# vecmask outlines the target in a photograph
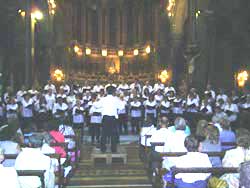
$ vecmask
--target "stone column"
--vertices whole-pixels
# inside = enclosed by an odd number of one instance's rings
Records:
[[[122,23],[121,28],[122,26],[121,32],[121,36],[122,34],[121,39],[121,43],[122,45],[126,45],[127,41],[127,9],[125,8],[123,9],[122,10],[122,14],[121,12],[122,16],[121,14],[122,19]],[[124,7],[125,7],[124,3],[123,6]]]
[[[87,41],[87,36],[86,38],[87,30],[87,9],[85,1],[81,1],[81,34],[82,44],[84,45]]]
[[[143,40],[144,36],[143,29],[143,20],[144,14],[143,16],[144,12],[144,3],[141,3],[140,6],[139,14],[138,19],[138,40],[141,45],[144,41]]]
[[[116,10],[117,15],[116,26],[117,24],[116,35],[116,42],[117,46],[120,46],[121,44],[121,40],[122,42],[121,38],[122,34],[121,36],[122,32],[122,6],[121,8],[120,3]]]
[[[104,21],[105,19],[104,23],[105,35],[104,45],[108,45],[109,43],[109,38],[110,32],[109,34],[110,27],[110,23],[109,12],[110,14],[108,4],[105,4],[105,8]]]
[[[87,32],[86,36],[87,34],[87,38],[86,42],[91,44],[92,40],[92,16],[91,11],[92,11],[90,7],[91,6],[91,2],[89,1],[88,0],[87,13]]]
[[[97,7],[98,13],[98,40],[99,40],[98,42],[101,47],[103,43],[103,32],[104,28],[103,21],[103,7],[101,1],[98,5],[98,9]]]
[[[153,37],[155,45],[156,50],[159,44],[159,40],[160,26],[160,18],[159,3],[155,3],[154,5],[153,3],[153,20],[154,24]]]

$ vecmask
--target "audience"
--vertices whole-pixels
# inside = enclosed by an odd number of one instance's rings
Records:
[[[242,128],[240,129],[238,129],[236,133],[237,142],[237,146],[235,149],[227,150],[223,159],[222,162],[223,167],[240,167],[240,165],[242,162],[249,161],[250,159],[250,138],[249,140],[250,131],[246,129]],[[239,175],[238,173],[236,174],[225,174],[220,178],[224,180],[228,183],[229,188],[238,188],[239,186]]]
[[[0,146],[0,187],[7,188],[21,188],[15,168],[11,167],[4,167],[2,164],[2,163],[4,160],[4,153],[5,155],[4,148],[3,150]]]
[[[179,157],[176,157],[175,162],[172,166],[185,168],[192,167],[212,167],[212,165],[209,159],[207,154],[201,153],[199,151],[199,141],[193,136],[187,136],[185,140],[184,144],[187,150],[187,154]],[[186,173],[180,174],[182,173],[175,175],[175,187],[178,188],[206,188],[207,186],[207,179],[209,178],[210,174],[202,173]],[[168,175],[164,175],[165,186],[166,186],[169,179]]]
[[[218,128],[212,125],[208,125],[205,129],[205,140],[201,142],[200,147],[201,147],[200,150],[202,152],[221,152],[222,150],[221,145],[219,141],[219,133]],[[220,167],[221,165],[221,161],[219,156],[217,157],[209,157],[210,160],[213,167]]]
[[[45,176],[44,174],[45,180],[45,187],[48,188],[54,187],[55,182],[55,178],[54,171],[55,171],[54,167],[50,158],[42,153],[41,149],[42,145],[42,140],[36,138],[38,137],[35,136],[30,136],[29,138],[29,142],[28,147],[22,148],[21,152],[20,153],[17,157],[15,163],[15,169],[18,170],[45,170]],[[27,177],[19,177],[19,180],[22,188],[39,187],[41,186],[41,182],[39,178],[37,177],[29,176]]]

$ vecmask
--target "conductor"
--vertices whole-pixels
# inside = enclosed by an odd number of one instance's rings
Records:
[[[106,152],[106,146],[107,138],[110,137],[111,143],[111,152],[113,153],[117,152],[117,146],[118,138],[117,140],[118,132],[118,124],[117,124],[119,105],[120,104],[119,99],[115,96],[114,96],[116,89],[114,86],[111,85],[106,88],[107,96],[104,97],[99,101],[102,109],[102,114],[103,118],[102,123],[101,144],[101,152]]]

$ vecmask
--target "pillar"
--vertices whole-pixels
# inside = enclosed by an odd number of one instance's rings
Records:
[[[98,40],[99,46],[102,46],[103,42],[103,25],[104,27],[103,22],[103,7],[101,3],[99,4],[98,5]]]
[[[87,31],[87,19],[86,21],[87,17],[87,9],[85,1],[81,1],[81,21],[80,25],[81,29],[81,37],[82,41],[81,41],[83,45],[87,42],[87,35],[86,37]]]
[[[124,8],[123,7],[121,15],[122,19],[121,17],[122,22],[121,27],[122,27],[121,30],[121,44],[125,46],[127,42],[127,10],[128,9]],[[124,7],[125,7],[124,3],[123,6]]]

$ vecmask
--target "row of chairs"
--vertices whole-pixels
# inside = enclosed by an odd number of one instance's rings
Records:
[[[159,163],[158,164],[156,168],[152,168],[152,165],[153,161],[151,161],[150,155],[156,146],[164,146],[165,142],[150,142],[151,146],[146,146],[147,140],[152,136],[150,135],[145,135],[145,146],[140,145],[140,150],[139,154],[141,159],[144,163],[147,170],[152,183],[154,188],[158,187],[162,187],[162,176],[167,172],[166,169],[162,168],[162,158],[164,157],[176,157],[181,156],[186,154],[186,152],[174,152],[160,153],[159,155],[161,159],[160,161],[155,161]],[[177,168],[175,167],[171,169],[172,173],[172,177],[171,182],[169,186],[174,188],[174,185],[175,175],[179,173],[210,173],[215,176],[218,176],[227,173],[236,173],[238,172],[238,168],[219,167],[205,168]],[[208,154],[209,157],[218,157],[223,158],[225,154],[225,150],[221,152],[203,152],[207,154]],[[222,146],[227,146],[236,147],[236,143],[232,142],[225,142],[227,143],[222,143]]]

